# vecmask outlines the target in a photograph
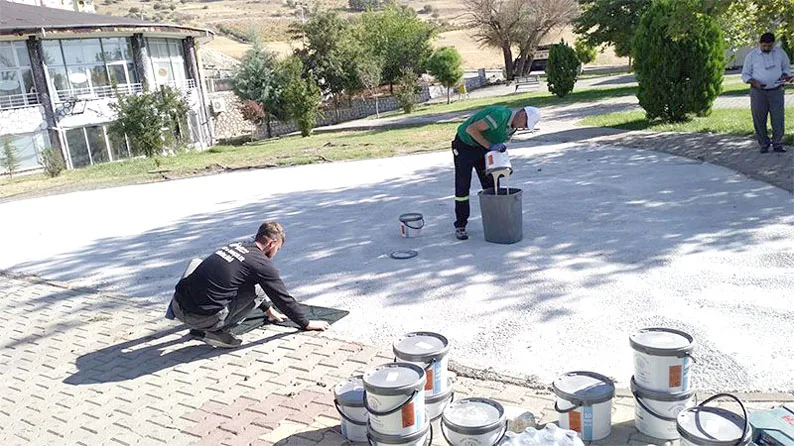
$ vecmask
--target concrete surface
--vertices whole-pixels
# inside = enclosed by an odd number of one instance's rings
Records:
[[[697,385],[703,390],[784,391],[794,390],[794,345],[790,341],[794,324],[791,291],[794,287],[794,220],[791,194],[723,168],[665,154],[608,146],[565,144],[510,150],[516,172],[510,185],[524,189],[524,241],[507,247],[483,242],[475,195],[469,242],[459,242],[452,237],[452,174],[450,153],[227,174],[154,184],[91,191],[0,204],[5,229],[0,236],[0,267],[112,290],[132,297],[165,303],[188,258],[207,255],[231,239],[250,236],[262,220],[277,219],[287,226],[287,244],[276,260],[295,295],[307,303],[349,309],[352,314],[334,327],[334,335],[378,346],[409,330],[441,331],[454,342],[456,358],[464,365],[528,377],[547,384],[563,371],[586,368],[613,376],[626,388],[632,367],[627,335],[641,327],[663,325],[693,333],[698,343]],[[398,236],[398,214],[421,211],[428,223],[421,238],[406,241]],[[390,251],[407,248],[419,250],[419,257],[405,262],[389,259]]]

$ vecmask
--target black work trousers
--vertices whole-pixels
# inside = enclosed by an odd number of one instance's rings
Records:
[[[470,201],[469,196],[472,177],[472,168],[476,171],[478,178],[483,189],[493,188],[493,178],[485,173],[485,157],[487,150],[478,146],[471,146],[463,142],[457,136],[452,143],[452,149],[454,157],[455,175],[455,209],[456,219],[454,225],[457,228],[465,228],[467,224],[470,213]]]

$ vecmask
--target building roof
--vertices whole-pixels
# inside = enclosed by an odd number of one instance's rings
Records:
[[[175,32],[211,33],[207,30],[183,25],[149,22],[132,18],[83,13],[53,8],[16,3],[0,0],[0,35],[20,35],[36,33],[42,31],[57,31],[105,29],[131,29],[150,29]]]

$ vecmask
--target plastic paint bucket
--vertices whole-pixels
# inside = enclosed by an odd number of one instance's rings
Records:
[[[505,171],[506,175],[510,175],[513,171],[509,156],[507,152],[494,151],[486,152],[485,158],[486,170],[486,175],[490,175],[499,171]]]
[[[506,434],[507,428],[507,422],[503,406],[495,401],[482,398],[466,398],[449,404],[443,413],[441,423],[441,431],[448,443],[453,446],[492,446],[498,444]]]
[[[688,391],[691,385],[689,377],[690,367],[693,361],[691,354],[694,348],[694,342],[692,336],[679,330],[664,328],[645,328],[630,336],[630,345],[634,349],[635,379],[636,383],[643,388],[656,391],[675,393]]]
[[[334,389],[334,402],[341,419],[340,422],[342,435],[349,440],[355,442],[362,442],[367,441],[367,435],[368,413],[364,405],[364,387],[362,379],[358,376],[339,383]]]
[[[426,395],[437,395],[446,391],[450,383],[449,378],[448,365],[449,341],[442,335],[430,332],[412,332],[405,335],[393,343],[393,350],[396,361],[413,364],[423,368],[426,374],[426,383],[425,387]]]
[[[369,414],[370,428],[383,435],[392,436],[405,436],[423,430],[425,423],[425,370],[415,365],[406,363],[390,363],[379,366],[363,375],[363,381],[365,390],[364,404]]]
[[[421,231],[425,224],[422,213],[407,213],[399,216],[401,237],[408,238],[418,237],[421,233]]]
[[[425,404],[427,417],[431,422],[442,416],[444,410],[448,404],[454,401],[454,392],[451,383],[447,383],[446,390],[438,394],[432,395],[426,393],[425,400]]]
[[[681,437],[680,446],[745,446],[751,444],[752,434],[752,429],[749,425],[746,410],[741,401],[736,396],[728,394],[717,394],[704,401],[698,406],[682,410],[677,417],[677,430]],[[735,400],[741,408],[742,416],[733,412],[722,408],[705,406],[710,402],[720,397],[726,397]]]
[[[578,432],[583,441],[597,441],[607,437],[611,431],[612,399],[615,393],[615,387],[613,381],[605,376],[593,372],[581,371],[577,371],[564,374],[553,382],[553,391],[558,397],[555,403],[555,409],[559,414],[559,427]]]
[[[374,430],[370,425],[368,432],[368,441],[371,446],[391,445],[412,446],[423,446],[432,444],[433,435],[432,428],[428,422],[423,428],[418,431],[411,434],[394,436],[395,435],[386,435]]]
[[[694,390],[691,389],[685,392],[671,393],[654,391],[642,388],[631,378],[631,390],[635,398],[635,426],[642,433],[651,437],[667,440],[679,439],[676,421],[679,413],[684,409],[694,405]]]

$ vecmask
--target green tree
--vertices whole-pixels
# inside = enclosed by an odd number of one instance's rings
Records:
[[[579,0],[583,12],[575,22],[574,31],[579,35],[584,37],[589,44],[596,47],[605,44],[613,45],[617,56],[624,57],[632,57],[632,44],[636,29],[642,15],[650,6],[653,0]]]
[[[410,114],[413,110],[418,101],[417,98],[417,94],[421,91],[418,82],[418,76],[411,70],[406,68],[401,71],[397,86],[394,92],[394,96],[398,103],[403,109],[405,113]]]
[[[383,61],[376,56],[364,53],[357,62],[356,67],[360,83],[374,100],[375,104],[376,117],[380,119],[378,96],[378,90],[381,84],[382,79]]]
[[[360,27],[357,31],[358,38],[368,52],[375,55],[384,61],[383,81],[392,85],[400,78],[402,69],[407,69],[415,73],[421,73],[425,72],[426,61],[432,53],[431,40],[435,34],[435,27],[420,21],[414,10],[406,7],[391,5],[380,12],[367,11],[361,17]]]
[[[268,137],[272,137],[271,117],[282,118],[283,114],[279,102],[280,93],[277,78],[277,63],[274,54],[263,49],[258,41],[255,41],[253,46],[245,55],[232,78],[232,88],[238,97],[244,100],[251,100],[261,104],[266,114],[265,119],[267,133]]]
[[[41,152],[41,161],[46,174],[51,178],[57,177],[66,168],[64,160],[60,151],[56,150],[52,147],[48,147]]]
[[[109,127],[109,131],[117,137],[122,138],[126,135],[132,152],[137,155],[152,157],[159,155],[167,148],[172,148],[187,141],[188,135],[187,117],[189,109],[185,99],[180,91],[166,86],[161,86],[159,90],[147,92],[135,95],[120,95],[116,103],[109,105],[118,117]]]
[[[18,150],[10,137],[6,136],[3,142],[3,155],[0,161],[0,165],[9,175],[12,179],[15,172],[16,172],[20,165]]]
[[[563,97],[573,91],[578,76],[580,72],[581,64],[575,51],[563,41],[561,43],[553,45],[550,51],[546,69],[547,77],[548,90],[559,97]]]
[[[645,109],[648,119],[675,122],[685,121],[693,114],[704,116],[709,114],[714,101],[721,91],[725,65],[723,36],[717,19],[711,15],[700,11],[697,0],[656,0],[643,16],[634,38],[635,70],[639,85],[638,92],[639,103]],[[687,30],[679,29],[680,20],[687,20]]]
[[[581,38],[577,38],[575,42],[574,47],[577,57],[582,64],[583,65],[589,64],[594,62],[597,56],[597,51],[596,47],[589,44],[586,40]]]
[[[303,137],[310,136],[313,129],[316,125],[317,116],[321,102],[321,90],[311,77],[304,77],[305,70],[300,58],[293,55],[279,64],[279,83],[281,87],[281,100],[286,118],[294,122],[298,127]]]
[[[462,65],[462,58],[455,48],[449,47],[437,49],[430,57],[427,64],[428,72],[434,76],[443,86],[447,88],[447,95],[448,103],[450,103],[450,92],[451,88],[459,84],[463,78],[464,72]]]
[[[295,52],[301,59],[305,69],[312,76],[323,92],[333,96],[338,121],[338,112],[340,96],[345,92],[359,91],[361,87],[357,74],[356,63],[362,51],[358,42],[353,39],[351,26],[349,21],[341,18],[338,13],[331,11],[321,11],[317,10],[306,23],[299,23],[292,26],[291,31],[293,37],[303,40],[303,48]]]

